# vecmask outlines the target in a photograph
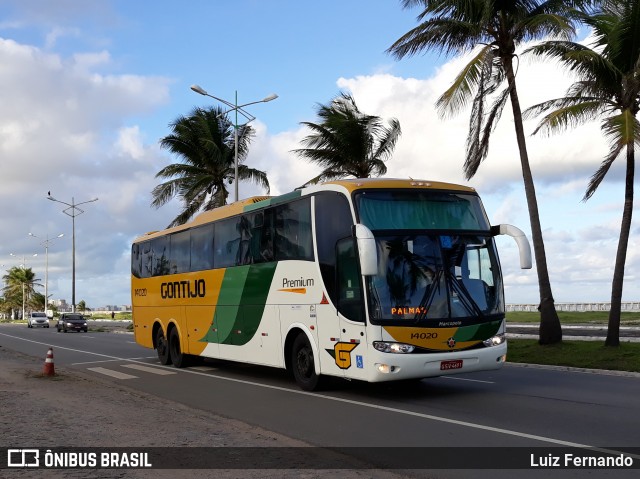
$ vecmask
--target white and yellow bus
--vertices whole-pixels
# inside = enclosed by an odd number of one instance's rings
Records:
[[[505,308],[502,277],[493,237],[498,234],[513,235],[519,247],[521,267],[531,268],[530,246],[521,230],[509,225],[490,226],[479,197],[473,188],[437,182],[388,179],[360,179],[335,181],[302,189],[281,196],[251,198],[203,213],[184,225],[143,235],[132,244],[132,298],[135,339],[140,345],[156,349],[161,363],[184,367],[195,357],[215,358],[289,369],[302,389],[315,390],[324,375],[373,382],[420,378],[501,368],[506,359]]]

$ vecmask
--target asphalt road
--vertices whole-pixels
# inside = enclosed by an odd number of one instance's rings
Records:
[[[536,452],[548,447],[595,448],[619,451],[625,448],[640,448],[640,375],[600,374],[522,366],[508,364],[500,371],[429,379],[409,384],[390,383],[373,385],[354,382],[337,382],[328,390],[318,393],[302,392],[284,371],[227,362],[209,362],[183,370],[160,366],[153,351],[136,345],[131,334],[93,333],[56,333],[56,329],[29,329],[23,326],[0,324],[0,345],[44,359],[48,348],[53,347],[56,367],[82,370],[151,394],[252,424],[316,445],[334,448],[357,447],[436,447],[443,448],[486,447],[524,447]],[[486,450],[493,454],[502,449]]]

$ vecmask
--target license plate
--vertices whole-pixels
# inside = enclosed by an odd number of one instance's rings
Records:
[[[446,370],[459,369],[463,367],[463,360],[445,360],[447,361],[442,361],[440,367],[441,370]]]

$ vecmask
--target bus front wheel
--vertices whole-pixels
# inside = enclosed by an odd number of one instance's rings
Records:
[[[315,371],[315,363],[313,350],[307,338],[304,334],[299,334],[294,341],[291,356],[291,364],[294,377],[299,386],[304,390],[309,391],[316,390],[320,384],[320,376]]]
[[[182,353],[180,345],[180,341],[179,334],[176,328],[173,328],[169,336],[169,348],[170,358],[174,366],[178,368],[182,368],[188,366],[189,360],[189,355]]]
[[[156,335],[156,346],[158,358],[162,365],[171,365],[171,358],[169,352],[168,342],[164,335],[162,328],[158,328]]]

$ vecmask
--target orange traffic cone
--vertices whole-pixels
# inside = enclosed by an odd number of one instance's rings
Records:
[[[47,353],[46,359],[44,364],[43,373],[44,376],[54,376],[55,374],[53,355],[52,347],[50,347]]]

